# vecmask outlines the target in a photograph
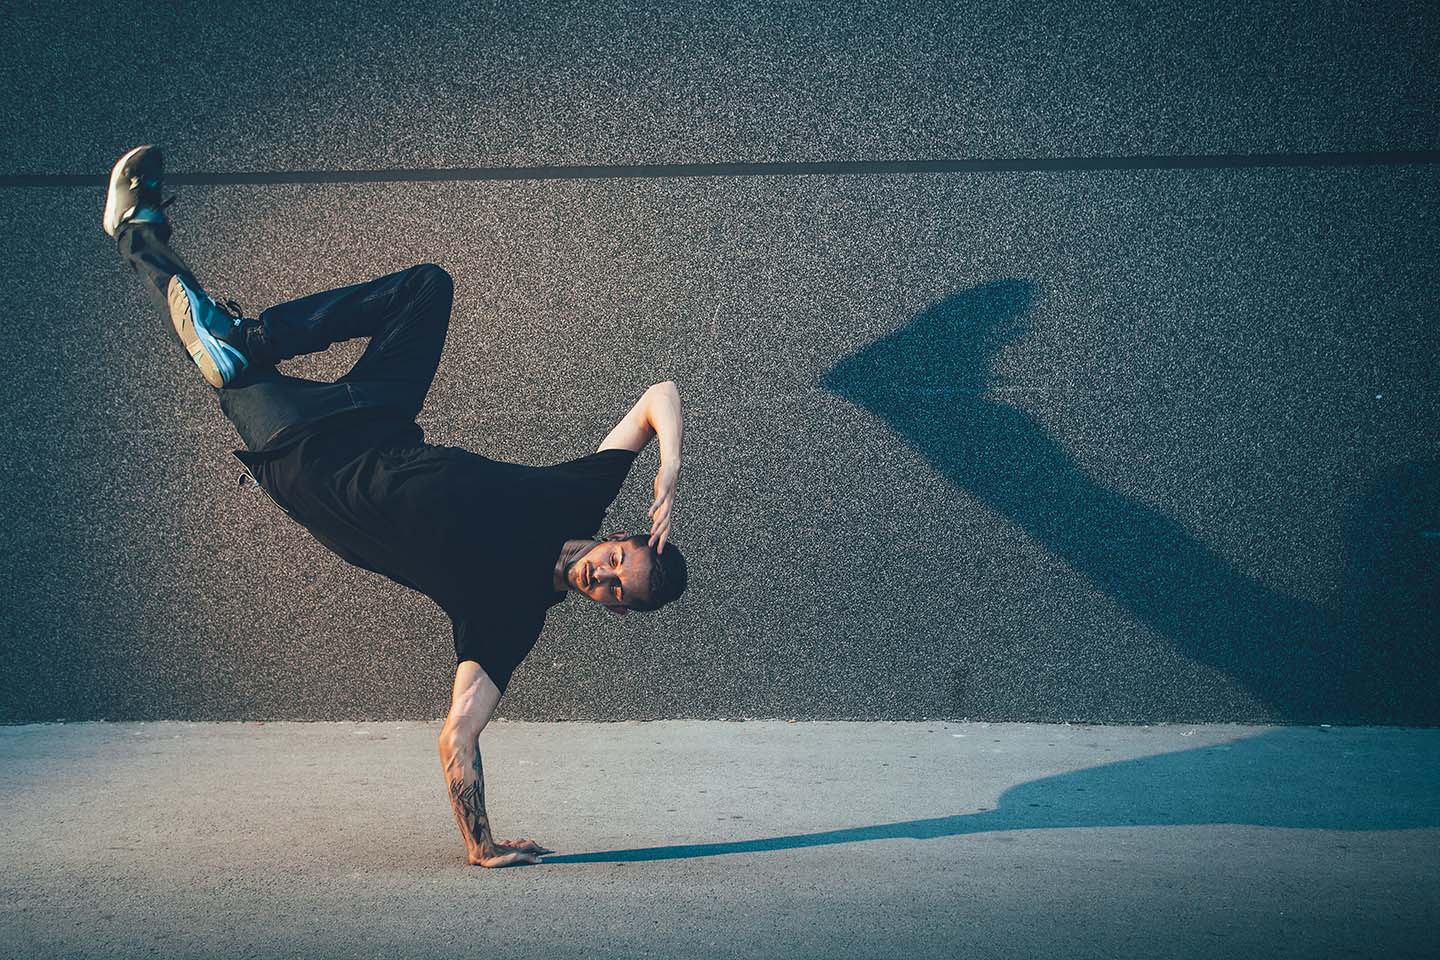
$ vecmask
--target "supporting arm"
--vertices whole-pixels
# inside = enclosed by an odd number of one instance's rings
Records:
[[[538,855],[552,852],[530,839],[500,842],[494,839],[485,807],[483,770],[477,738],[493,714],[501,693],[480,665],[473,661],[462,661],[457,668],[451,708],[440,734],[438,743],[441,762],[453,811],[467,849],[468,862],[473,865],[496,867],[538,862]]]

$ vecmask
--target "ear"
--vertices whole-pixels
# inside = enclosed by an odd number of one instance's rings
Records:
[[[606,540],[622,540],[626,539],[630,536],[627,532],[622,530],[623,531],[615,531],[609,534],[606,538]]]

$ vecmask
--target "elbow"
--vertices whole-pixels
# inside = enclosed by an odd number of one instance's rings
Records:
[[[474,756],[477,750],[476,742],[470,741],[467,745],[463,738],[442,734],[439,740],[439,751],[442,773],[447,782],[463,782],[466,771],[474,767]]]
[[[672,406],[678,410],[681,403],[681,399],[678,387],[674,381],[668,380],[652,385],[647,392],[653,402],[658,399]]]
[[[438,738],[438,747],[442,763],[448,769],[455,763],[463,764],[465,759],[476,750],[477,735],[473,734],[459,726],[447,722],[442,728]]]

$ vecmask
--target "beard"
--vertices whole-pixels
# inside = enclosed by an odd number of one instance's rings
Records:
[[[566,568],[566,580],[577,589],[584,589],[580,579],[582,561],[594,547],[593,543],[577,553]]]

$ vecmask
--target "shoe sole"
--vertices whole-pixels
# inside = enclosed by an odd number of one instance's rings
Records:
[[[217,340],[194,321],[194,307],[190,293],[177,276],[172,276],[167,289],[167,297],[172,324],[184,347],[212,387],[221,388],[225,385],[225,376],[216,360],[216,356],[224,357],[224,350],[228,349],[233,352],[234,348]],[[230,360],[230,375],[238,372],[239,366]]]
[[[120,225],[117,221],[123,211],[115,210],[115,198],[118,184],[124,179],[130,161],[137,155],[143,151],[153,149],[154,145],[147,144],[134,148],[121,157],[112,169],[104,214],[103,223],[106,233],[114,238]]]

